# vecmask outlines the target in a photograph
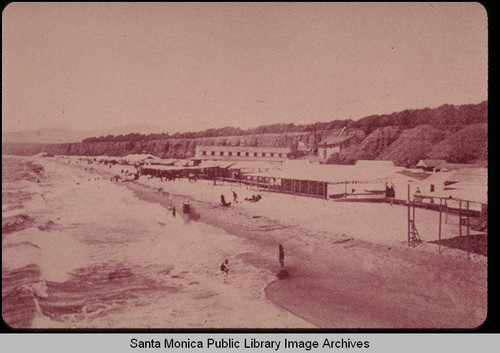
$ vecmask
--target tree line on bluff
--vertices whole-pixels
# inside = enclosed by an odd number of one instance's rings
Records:
[[[311,124],[296,125],[292,123],[286,124],[279,124],[263,125],[256,128],[243,130],[235,127],[227,127],[196,132],[175,133],[171,135],[167,133],[148,134],[132,133],[127,135],[92,137],[84,139],[82,143],[127,141],[129,142],[146,141],[166,139],[187,139],[213,137],[256,135],[274,133],[312,132],[326,130],[336,130],[345,127],[350,128],[361,129],[368,135],[378,128],[389,126],[398,126],[403,129],[407,129],[422,125],[429,125],[435,128],[453,130],[475,123],[487,123],[488,111],[487,101],[477,104],[470,104],[458,106],[452,105],[444,105],[433,109],[429,108],[409,110],[381,115],[371,115],[355,121],[350,119],[344,120],[335,120],[328,122],[318,122]]]

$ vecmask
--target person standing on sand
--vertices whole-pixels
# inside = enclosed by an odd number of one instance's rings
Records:
[[[235,191],[233,191],[233,199],[234,203],[237,203],[237,195]]]
[[[283,247],[280,243],[279,245],[279,261],[282,269],[283,267],[284,269],[284,256],[285,258],[284,249]]]
[[[222,193],[220,198],[221,200],[221,204],[225,207],[231,206],[230,205],[231,203],[230,202],[226,202],[225,198],[223,194]]]
[[[220,269],[221,271],[226,273],[227,274],[228,274],[229,268],[228,259],[224,259],[226,260],[221,264]]]

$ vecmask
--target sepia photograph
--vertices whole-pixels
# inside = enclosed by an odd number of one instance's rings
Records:
[[[336,330],[347,329],[478,329],[488,317],[488,14],[481,3],[330,3],[265,3],[12,2],[2,10],[2,319],[7,330],[232,329]]]

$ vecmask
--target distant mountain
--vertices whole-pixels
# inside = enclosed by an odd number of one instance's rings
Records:
[[[8,143],[71,143],[78,142],[87,137],[92,136],[93,132],[79,132],[61,128],[55,128],[53,129],[48,129],[28,130],[12,132],[6,132],[2,131],[2,141]]]
[[[2,131],[2,141],[8,143],[73,143],[80,142],[85,139],[94,136],[109,136],[113,134],[117,135],[121,134],[138,133],[149,133],[161,131],[160,127],[144,124],[129,124],[124,126],[108,129],[96,130],[88,130],[78,131],[65,128],[56,128],[34,129],[19,131]]]

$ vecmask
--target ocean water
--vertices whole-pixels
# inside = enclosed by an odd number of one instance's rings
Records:
[[[59,163],[50,158],[2,157],[2,317],[9,326],[16,328],[146,328],[293,327],[309,327],[305,321],[273,305],[264,295],[265,285],[275,279],[275,274],[264,268],[255,267],[245,262],[246,254],[258,254],[259,250],[241,239],[222,230],[197,222],[186,222],[180,216],[172,217],[163,206],[138,199],[129,188],[92,173]],[[220,272],[219,265],[227,257],[232,268],[229,276]]]

